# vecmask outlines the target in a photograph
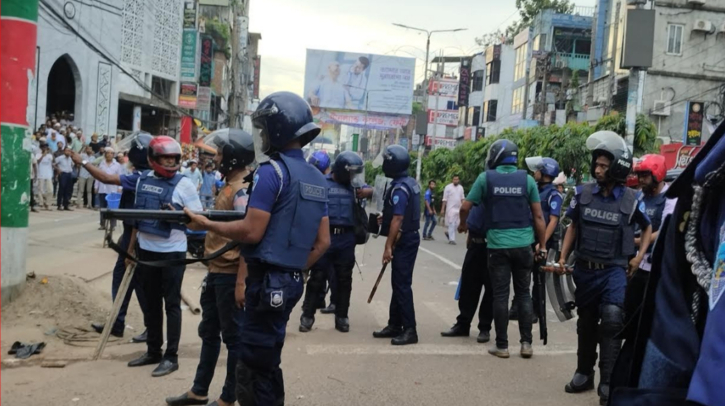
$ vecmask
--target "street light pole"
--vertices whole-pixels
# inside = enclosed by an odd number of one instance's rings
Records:
[[[424,81],[423,83],[427,85],[430,42],[431,35],[434,33],[455,32],[467,30],[466,28],[462,28],[443,30],[429,30],[403,25],[404,24],[393,23],[393,25],[403,28],[414,30],[426,33],[427,38],[426,45],[426,53],[424,71]],[[424,151],[424,141],[419,138],[418,155],[416,165],[416,179],[420,184],[422,162]],[[425,102],[425,106],[427,110],[428,98],[427,89],[424,89],[426,95]],[[436,124],[434,118],[434,127]],[[436,104],[436,110],[437,108],[437,102]]]

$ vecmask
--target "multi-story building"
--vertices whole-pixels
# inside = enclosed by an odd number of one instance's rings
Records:
[[[490,45],[485,52],[485,64],[483,82],[483,102],[481,112],[481,125],[483,129],[478,134],[482,136],[496,135],[506,128],[510,126],[512,95],[514,76],[515,53],[512,45],[506,44]]]
[[[705,121],[703,127],[702,142],[709,138],[712,123],[722,120],[725,107],[725,92],[722,86],[725,82],[725,59],[722,52],[725,48],[725,0],[668,0],[649,3],[644,8],[655,8],[655,21],[652,65],[646,72],[641,103],[641,112],[650,116],[657,125],[660,138],[665,142],[678,142],[683,140],[688,104],[700,104],[705,111]],[[608,111],[626,112],[629,71],[620,68],[624,34],[627,20],[628,3],[621,0],[598,0],[595,24],[595,47],[593,55],[594,73],[593,93],[589,99],[596,107],[591,109],[588,119],[592,120]]]
[[[112,2],[65,2],[58,0],[49,0],[40,4],[38,28],[37,65],[37,81],[35,89],[35,120],[29,124],[36,127],[44,122],[46,116],[63,111],[74,113],[74,124],[83,129],[86,134],[95,133],[114,135],[120,130],[142,129],[158,134],[176,127],[179,118],[174,107],[178,102],[180,53],[184,2],[171,0],[127,0]]]

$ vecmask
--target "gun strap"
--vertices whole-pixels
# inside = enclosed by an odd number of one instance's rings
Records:
[[[231,241],[221,248],[208,256],[197,259],[189,259],[187,258],[175,260],[145,261],[142,261],[131,255],[125,250],[113,241],[109,235],[106,239],[108,246],[124,258],[132,261],[140,265],[157,268],[161,268],[169,266],[188,265],[204,261],[210,261],[215,259],[226,253],[226,252],[241,246],[240,242]]]

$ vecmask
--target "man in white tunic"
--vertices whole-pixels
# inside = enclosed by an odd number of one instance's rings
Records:
[[[459,224],[459,213],[465,196],[463,187],[459,183],[459,176],[454,175],[450,184],[446,185],[443,195],[443,206],[441,212],[445,213],[445,220],[448,230],[445,234],[449,241],[449,244],[456,245],[455,241],[456,231]]]

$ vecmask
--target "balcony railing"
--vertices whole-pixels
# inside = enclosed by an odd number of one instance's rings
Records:
[[[590,55],[586,54],[564,53],[555,53],[552,58],[552,67],[560,69],[567,68],[574,70],[588,70],[590,63]]]
[[[575,6],[571,14],[576,15],[587,17],[594,17],[595,7],[581,6]]]

